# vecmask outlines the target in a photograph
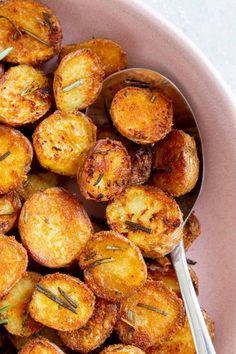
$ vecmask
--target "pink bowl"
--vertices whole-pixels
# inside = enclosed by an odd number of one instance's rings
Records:
[[[216,337],[215,344],[217,352],[223,354],[236,353],[236,341],[234,337],[236,328],[235,294],[236,264],[235,250],[236,246],[236,186],[235,182],[236,170],[236,106],[232,95],[213,67],[197,48],[176,28],[137,0],[91,0],[87,1],[79,0],[44,0],[43,2],[53,8],[61,21],[64,35],[64,42],[74,42],[87,39],[93,36],[108,37],[118,41],[127,50],[129,57],[129,63],[131,67],[144,67],[156,70],[173,80],[186,96],[194,111],[202,134],[206,163],[206,174],[203,190],[195,209],[200,219],[202,227],[202,236],[194,245],[191,250],[189,256],[199,262],[195,267],[199,275],[200,281],[200,300],[202,307],[206,309],[216,322]]]

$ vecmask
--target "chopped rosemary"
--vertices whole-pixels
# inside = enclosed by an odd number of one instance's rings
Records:
[[[189,265],[193,265],[197,264],[197,261],[195,261],[191,259],[187,258],[186,260]]]
[[[49,290],[43,287],[39,284],[37,284],[35,288],[40,292],[56,303],[65,308],[76,314],[77,314],[77,312],[74,307],[69,304],[54,294]]]
[[[62,91],[63,89],[63,92],[67,92],[74,88],[78,87],[79,86],[83,85],[83,80],[82,78],[76,81],[71,84],[64,87],[63,87]]]
[[[9,47],[7,48],[0,53],[0,60],[3,60],[13,49],[13,47]]]
[[[8,17],[1,15],[0,14],[0,18],[3,18],[10,22],[11,24],[15,29],[16,31],[13,36],[13,39],[16,39],[23,34],[21,32],[20,30],[17,25],[16,25],[14,21],[10,20]]]
[[[157,97],[158,96],[153,95],[151,98],[151,103],[154,103]]]
[[[108,250],[122,250],[122,248],[118,246],[112,245],[107,245],[105,248]]]
[[[29,309],[27,309],[23,318],[22,323],[22,328],[25,329],[26,324],[29,314]]]
[[[2,155],[0,157],[0,161],[2,161],[8,157],[11,153],[11,151],[8,151],[6,152]]]
[[[135,329],[137,328],[131,323],[131,322],[126,319],[122,317],[120,319],[125,323],[131,327]]]
[[[23,92],[22,90],[21,96],[25,96],[34,92],[39,89],[39,86],[37,85],[35,86],[31,86],[27,87]]]
[[[115,259],[110,257],[106,258],[99,259],[97,260],[92,263],[89,264],[86,268],[86,269],[90,269],[102,264],[107,263],[109,263],[115,261]]]
[[[96,181],[93,185],[93,186],[97,186],[101,181],[104,175],[104,172],[101,172],[99,175],[99,176]]]
[[[87,257],[84,258],[84,261],[88,261],[93,258],[98,254],[94,251],[95,252],[90,253]]]
[[[128,318],[133,324],[135,321],[135,314],[132,310],[128,310],[127,313]]]
[[[51,15],[47,13],[43,13],[43,16],[46,23],[53,32],[57,32],[57,27],[52,23],[51,19]]]
[[[127,79],[123,82],[126,82],[124,83],[130,86],[133,86],[143,88],[148,88],[150,87],[150,83],[145,82],[140,80],[132,79]]]
[[[137,306],[140,307],[156,312],[164,316],[167,316],[168,314],[168,313],[162,310],[152,306],[141,303],[138,303]]]
[[[2,319],[4,320],[0,320],[0,324],[7,324],[8,323],[8,319]]]
[[[68,303],[75,308],[79,307],[78,306],[77,302],[75,301],[70,297],[69,296],[62,288],[58,287],[58,289],[60,293],[65,299],[65,301],[66,299]]]
[[[127,220],[126,219],[125,223],[128,227],[135,230],[139,230],[149,234],[153,233],[152,232],[151,228],[146,227],[140,224]]]
[[[1,308],[0,309],[0,313],[1,313],[7,310],[11,307],[11,305],[7,305]]]
[[[21,31],[26,34],[30,36],[40,42],[49,47],[50,47],[50,44],[49,44],[45,41],[30,31],[26,30],[27,29],[22,29]]]

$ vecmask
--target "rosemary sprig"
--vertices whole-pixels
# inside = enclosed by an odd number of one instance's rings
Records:
[[[136,328],[131,322],[126,319],[122,317],[120,318],[121,320],[122,321],[131,327],[135,329],[136,329]]]
[[[0,325],[3,324],[7,324],[8,323],[8,319],[2,319],[4,320],[0,320]]]
[[[49,47],[50,47],[50,44],[45,41],[30,31],[25,29],[22,29],[21,32],[26,34],[30,36],[36,40]]]
[[[93,185],[93,186],[97,186],[101,181],[104,175],[104,172],[101,172],[99,175],[99,176],[96,181]]]
[[[187,258],[187,260],[186,258],[187,264],[192,265],[198,264],[196,263],[198,262],[191,259]]]
[[[15,22],[11,20],[7,17],[2,15],[0,15],[0,18],[4,18],[5,19],[14,27],[16,31],[13,36],[13,39],[17,39],[18,37],[22,35],[22,33],[18,27],[15,23]]]
[[[60,293],[65,299],[69,304],[75,308],[79,307],[78,306],[77,302],[75,301],[70,297],[69,296],[61,287],[58,287],[58,289]]]
[[[142,303],[138,303],[137,306],[140,307],[153,311],[160,314],[164,316],[167,316],[168,314],[168,313],[160,309],[153,306],[147,305]]]
[[[150,83],[145,82],[140,80],[132,79],[127,79],[123,82],[126,84],[130,86],[133,86],[143,88],[148,88],[150,87]]]
[[[0,60],[3,60],[13,49],[13,47],[9,47],[7,48],[0,53]]]
[[[0,161],[2,161],[8,157],[11,153],[11,151],[8,151],[6,152],[2,155],[0,157]]]
[[[51,15],[45,12],[44,14],[43,12],[43,16],[46,23],[53,32],[57,32],[57,27],[52,23],[51,19]]]
[[[118,246],[112,245],[108,245],[104,248],[107,250],[122,250],[122,248]]]
[[[146,227],[140,224],[127,220],[126,219],[125,223],[128,227],[135,230],[139,230],[149,234],[153,233],[152,232],[151,228]]]
[[[97,260],[92,263],[89,264],[86,268],[86,270],[93,268],[97,266],[105,263],[109,263],[115,261],[115,259],[110,257],[106,258],[99,259]]]
[[[157,97],[157,96],[154,95],[152,96],[150,101],[152,102],[150,103],[154,103]]]
[[[0,217],[2,216],[6,217],[4,216],[11,216],[16,214],[16,212],[12,212],[10,213],[5,213],[1,214],[0,212]]]
[[[0,313],[1,313],[7,310],[11,307],[11,305],[7,305],[1,308],[0,309]]]
[[[83,81],[84,81],[82,78],[72,83],[71,84],[64,87],[63,87],[62,91],[63,89],[63,92],[67,92],[74,88],[78,87],[79,86],[83,85]]]

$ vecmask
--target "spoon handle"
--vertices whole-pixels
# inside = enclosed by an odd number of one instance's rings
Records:
[[[199,304],[192,282],[189,272],[184,249],[183,244],[183,240],[171,253],[171,257],[178,279],[182,296],[185,306],[192,334],[194,341],[197,354],[214,354],[216,353],[214,348],[206,325]]]

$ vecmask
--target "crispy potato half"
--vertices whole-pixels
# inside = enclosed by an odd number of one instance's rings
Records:
[[[104,349],[100,354],[114,354],[112,353],[120,354],[124,353],[129,354],[145,354],[145,352],[139,348],[131,345],[117,344],[113,345],[111,345],[105,348]]]
[[[84,251],[79,258],[79,263],[84,272],[85,280],[88,285],[94,292],[98,296],[111,301],[120,301],[127,297],[140,287],[145,282],[147,275],[146,265],[138,248],[127,239],[113,231],[103,231],[94,235],[87,243]]]
[[[27,173],[29,172],[33,156],[33,151],[32,146],[28,139],[20,132],[12,128],[0,124],[0,194],[8,193],[14,190],[24,182],[27,178]]]
[[[45,338],[43,337],[38,337],[36,338],[31,340],[27,342],[19,352],[19,354],[65,354],[57,345],[51,342]]]
[[[99,58],[95,53],[88,49],[80,49],[80,50],[70,53],[63,58],[54,74],[54,80],[53,84],[54,92],[57,108],[64,111],[77,111],[85,108],[92,104],[98,96],[102,87],[102,83],[104,76],[103,67]]]
[[[61,273],[54,273],[43,277],[42,279],[37,285],[33,294],[29,307],[30,315],[37,321],[48,327],[50,327],[60,331],[72,331],[85,326],[92,315],[94,309],[95,297],[89,288],[77,278]]]
[[[131,163],[129,154],[121,142],[108,139],[104,139],[98,141],[91,149],[88,154],[83,165],[78,171],[77,178],[81,193],[86,199],[90,199],[98,201],[108,201],[113,199],[124,190],[127,185],[128,185],[131,173]]]
[[[201,228],[200,223],[194,212],[192,212],[184,226],[183,233],[183,239],[185,251],[187,251],[195,240],[200,236],[201,232]]]
[[[84,159],[87,152],[96,141],[96,127],[89,118],[80,112],[76,113],[57,111],[51,115],[40,123],[36,129],[33,136],[33,145],[40,164],[47,169],[62,175],[72,176],[76,174],[79,166],[83,164]]]
[[[69,332],[58,332],[59,335],[62,341],[65,345],[73,350],[77,351],[81,353],[87,353],[99,347],[110,335],[113,330],[114,326],[116,322],[117,312],[117,305],[108,301],[103,299],[97,298],[93,315],[90,319],[85,326],[77,330]]]
[[[97,54],[100,59],[106,76],[108,76],[117,71],[127,68],[128,64],[128,60],[126,52],[122,49],[120,45],[112,40],[103,38],[95,38],[84,42],[72,44],[68,44],[62,47],[59,57],[60,61],[65,56],[70,53],[78,50],[84,48],[90,49],[92,51]]]
[[[180,240],[182,236],[182,214],[177,203],[160,189],[150,186],[130,186],[113,201],[108,204],[106,211],[108,225],[114,230],[122,234],[139,247],[145,256],[152,258],[161,257],[171,252],[174,247]]]
[[[27,253],[24,247],[20,243],[15,240],[15,237],[6,236],[0,233],[0,257],[1,261],[0,274],[0,298],[6,295],[11,289],[21,278],[27,267],[28,262],[28,258]]]
[[[192,137],[181,130],[173,129],[164,139],[155,145],[153,153],[153,172],[152,183],[170,194],[175,197],[183,195],[191,191],[194,187],[198,179],[199,171],[199,161],[197,153],[196,144]]]
[[[0,3],[0,26],[1,30],[0,35],[0,52],[8,47],[13,47],[13,50],[4,60],[12,63],[37,65],[48,60],[59,52],[62,38],[61,28],[57,18],[50,9],[46,6],[37,2],[29,0],[5,0]]]
[[[173,110],[171,101],[167,97],[163,96],[160,92],[136,87],[125,87],[117,92],[113,98],[110,110],[111,117],[114,124],[118,131],[127,138],[139,144],[144,144],[157,142],[158,140],[162,139],[170,132],[172,124],[173,114]]]
[[[85,211],[79,202],[78,199],[62,188],[54,187],[34,194],[24,203],[19,220],[19,230],[22,241],[32,258],[39,263],[47,267],[56,268],[69,265],[76,260],[78,256],[82,251],[86,243],[92,234],[93,229],[90,221]]]
[[[32,272],[26,272],[23,276],[14,286],[10,291],[0,303],[0,307],[9,306],[7,310],[4,314],[8,321],[5,327],[9,333],[18,336],[29,336],[36,332],[38,332],[42,326],[40,323],[36,322],[32,319],[28,313],[28,306],[32,296],[36,284],[40,281],[42,276],[40,274]]]
[[[116,327],[119,336],[123,343],[136,345],[143,349],[163,342],[172,336],[183,326],[185,318],[185,310],[181,299],[179,298],[161,282],[159,282],[148,280],[143,286],[142,288],[132,295],[121,304],[118,320]]]
[[[39,70],[27,65],[19,65],[10,68],[0,80],[0,99],[1,103],[0,108],[0,121],[11,126],[20,126],[29,123],[33,123],[45,114],[49,109],[51,105],[51,96],[49,84],[47,77]]]
[[[4,195],[0,195],[0,233],[4,234],[5,233],[6,233],[15,227],[17,222],[21,207],[21,202],[19,197],[17,193],[16,192],[12,192]]]

